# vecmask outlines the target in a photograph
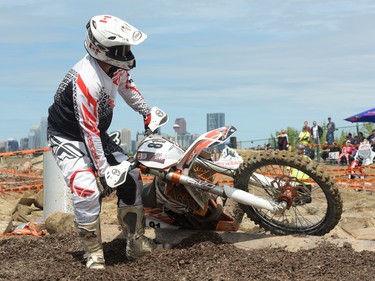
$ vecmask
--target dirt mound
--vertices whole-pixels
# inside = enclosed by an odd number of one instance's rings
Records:
[[[280,249],[267,249],[247,251],[235,247],[222,241],[218,235],[212,232],[199,232],[184,240],[172,249],[156,251],[133,262],[127,260],[124,253],[125,239],[116,239],[103,245],[106,259],[106,269],[97,271],[86,269],[83,258],[82,247],[76,234],[55,234],[38,238],[33,236],[19,237],[10,237],[6,239],[0,240],[0,280],[137,280],[372,280],[375,273],[373,252],[355,252],[350,246],[336,247],[330,244],[323,244],[316,248],[307,251],[301,250],[293,253]]]

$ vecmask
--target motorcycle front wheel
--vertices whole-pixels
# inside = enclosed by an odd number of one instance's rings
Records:
[[[241,208],[254,223],[275,235],[301,234],[310,235],[323,235],[331,231],[338,223],[341,217],[343,205],[341,197],[330,175],[325,170],[325,166],[309,159],[308,157],[287,151],[269,150],[252,153],[247,159],[239,168],[234,177],[234,186],[239,189],[243,190],[255,195],[274,202],[286,201],[288,205],[287,209],[279,213],[274,214],[267,210],[254,208],[255,207],[240,204]]]

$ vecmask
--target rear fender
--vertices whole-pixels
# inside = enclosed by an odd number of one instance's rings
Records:
[[[228,138],[233,135],[236,130],[236,128],[232,126],[227,126],[218,128],[203,134],[195,140],[193,144],[186,150],[178,164],[177,168],[182,170],[186,167],[189,167],[196,157],[201,153],[203,149],[224,143]]]

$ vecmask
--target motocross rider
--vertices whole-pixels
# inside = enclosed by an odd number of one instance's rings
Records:
[[[76,227],[84,247],[87,268],[102,269],[105,265],[101,237],[100,223],[101,197],[99,184],[96,179],[99,175],[101,184],[108,193],[109,188],[106,184],[104,176],[107,168],[127,160],[128,156],[123,151],[106,133],[111,123],[117,92],[132,109],[143,116],[146,130],[151,120],[150,108],[135,85],[129,72],[136,64],[135,58],[131,50],[131,46],[138,45],[146,39],[147,35],[119,18],[108,15],[99,15],[91,18],[86,26],[87,32],[84,45],[88,53],[67,73],[58,88],[48,114],[48,142],[55,159],[63,174],[64,178],[72,193]],[[127,242],[126,249],[126,255],[129,260],[133,260],[155,249],[158,245],[152,240],[144,236],[144,212],[141,197],[143,186],[138,170],[130,170],[125,183],[117,188],[118,206],[118,219]]]

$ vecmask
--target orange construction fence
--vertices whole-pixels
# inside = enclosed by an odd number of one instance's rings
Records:
[[[51,149],[47,148],[39,148],[41,149],[36,149],[26,150],[16,151],[10,152],[0,153],[0,158],[4,158],[8,157],[24,155],[37,154],[49,151]]]
[[[327,167],[326,171],[333,175],[335,182],[349,188],[375,190],[375,166],[369,165],[371,166],[364,166],[353,169],[346,167],[341,167],[339,166],[332,168]],[[15,169],[0,169],[0,174],[13,176],[15,177],[32,178],[35,180],[23,181],[19,182],[20,186],[17,186],[17,182],[0,182],[0,194],[6,192],[22,192],[28,190],[39,190],[43,188],[43,180],[42,171],[33,170],[26,173],[19,172]],[[24,155],[37,154],[49,151],[49,148],[40,148],[42,149],[25,150],[12,152],[0,153],[0,158]],[[143,182],[148,183],[152,181],[154,177],[150,175],[142,175]],[[232,184],[234,182],[230,179],[223,178],[218,180],[218,183]]]

